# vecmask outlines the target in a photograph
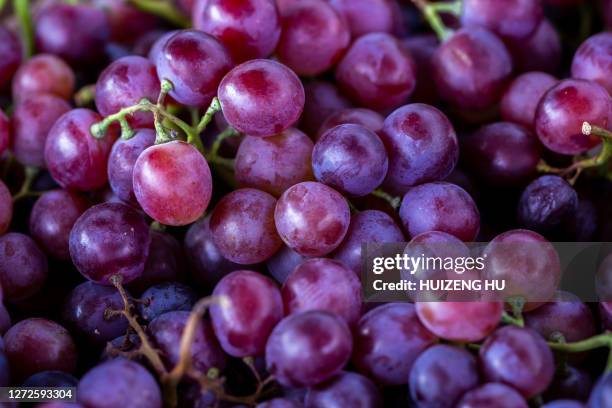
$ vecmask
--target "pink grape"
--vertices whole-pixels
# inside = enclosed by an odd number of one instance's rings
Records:
[[[485,27],[503,38],[523,39],[529,36],[535,31],[542,20],[543,14],[542,7],[539,1],[529,0],[507,0],[503,1],[489,0],[464,0],[461,21],[463,26],[475,25]]]
[[[353,124],[360,125],[378,134],[383,129],[384,117],[380,114],[371,110],[363,108],[349,108],[337,111],[327,117],[318,130],[316,137],[317,141],[325,133],[329,130],[339,125],[346,124]]]
[[[73,96],[75,85],[75,74],[68,64],[58,57],[52,54],[40,54],[34,56],[20,66],[16,72],[12,82],[12,93],[13,97],[20,100],[28,96],[38,94],[52,94],[68,101]]]
[[[510,387],[500,383],[487,383],[465,393],[455,408],[488,408],[492,406],[499,408],[528,408],[528,404],[522,396],[517,391]]]
[[[381,32],[392,33],[394,30],[396,8],[393,0],[329,0],[330,4],[341,13],[342,13],[347,20],[353,37],[356,38],[363,35],[374,32]]]

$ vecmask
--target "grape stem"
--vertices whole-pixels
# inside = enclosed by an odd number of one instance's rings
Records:
[[[13,7],[19,22],[21,33],[23,47],[23,51],[25,58],[28,58],[34,54],[34,40],[32,19],[31,12],[31,8],[28,0],[13,0]]]
[[[24,180],[20,189],[12,198],[13,203],[14,203],[24,198],[29,197],[37,196],[41,194],[40,192],[34,192],[30,190],[32,184],[39,172],[39,168],[28,166],[26,166],[24,170],[25,171]]]
[[[448,13],[457,16],[461,15],[462,5],[462,0],[457,0],[450,2],[431,3],[427,0],[412,0],[413,4],[420,10],[423,16],[437,36],[440,41],[446,40],[454,32],[445,25],[440,16],[441,13]]]
[[[222,165],[230,170],[234,170],[234,160],[229,159],[221,157],[218,153],[223,141],[229,138],[237,136],[241,133],[231,127],[227,127],[224,131],[218,134],[213,143],[210,150],[207,155],[207,159],[212,163]]]
[[[96,84],[90,84],[82,87],[74,94],[74,99],[76,106],[80,107],[87,106],[95,100],[95,92]]]
[[[608,347],[610,351],[609,352],[606,368],[606,372],[612,372],[612,332],[608,331],[606,332],[587,339],[571,343],[557,342],[549,342],[548,344],[550,348],[556,351],[571,353],[579,353],[588,351],[597,348]]]
[[[394,210],[398,209],[401,203],[401,197],[393,196],[380,189],[376,189],[378,190],[375,190],[371,193],[372,195],[383,199],[389,203]]]
[[[129,0],[129,2],[141,11],[161,17],[178,27],[185,28],[189,28],[191,25],[190,21],[184,14],[177,10],[173,2],[168,0]]]

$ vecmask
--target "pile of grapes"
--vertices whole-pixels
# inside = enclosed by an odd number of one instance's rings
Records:
[[[324,408],[420,407],[425,408],[612,408],[612,255],[601,266],[599,303],[557,289],[562,269],[550,242],[612,241],[612,32],[612,1],[606,0],[176,0],[0,0],[0,386],[76,387],[76,401],[43,402],[39,408],[202,408],[207,407]],[[506,301],[368,302],[361,281],[362,243],[450,244],[470,254],[465,242],[490,242],[483,251],[495,257],[481,276],[512,281]],[[525,250],[505,255],[494,250],[502,242]]]

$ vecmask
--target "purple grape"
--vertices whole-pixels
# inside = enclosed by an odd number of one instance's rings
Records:
[[[282,31],[276,51],[280,61],[285,64],[297,74],[304,76],[316,76],[328,70],[338,62],[349,45],[351,35],[348,24],[344,17],[327,2],[323,0],[304,0],[293,4],[281,12]]]
[[[58,189],[47,191],[41,195],[34,205],[30,214],[29,225],[30,234],[42,248],[48,254],[59,259],[66,260],[70,260],[69,245],[69,241],[70,233],[76,220],[86,211],[90,204],[86,198],[75,193]]]
[[[228,50],[235,62],[242,62],[253,59],[266,57],[273,52],[279,40],[281,33],[280,17],[274,0],[198,0],[192,14],[192,20],[194,28],[205,32],[217,38]]]
[[[534,128],[534,122],[537,106],[543,95],[559,81],[556,78],[544,72],[533,71],[525,73],[515,78],[503,94],[500,104],[501,114],[504,120],[518,124],[530,129]]]
[[[118,112],[123,108],[137,104],[144,98],[155,103],[160,92],[160,82],[157,76],[155,65],[146,58],[138,56],[127,56],[112,62],[100,75],[96,83],[95,92],[95,102],[98,112],[104,117]],[[153,127],[153,113],[137,112],[127,117],[128,122],[135,127]]]
[[[585,152],[601,143],[601,139],[593,136],[587,136],[582,133],[583,122],[587,121],[592,125],[607,128],[612,127],[612,100],[606,89],[594,82],[577,79],[567,79],[561,81],[554,87],[547,91],[540,101],[536,111],[535,122],[536,132],[541,142],[549,149],[557,153],[571,155]]]
[[[523,39],[533,34],[542,20],[543,16],[543,11],[540,2],[535,0],[506,0],[501,2],[494,0],[467,0],[463,2],[463,8],[461,16],[461,21],[463,26],[468,26],[472,25],[481,26],[493,32],[503,38]]]
[[[543,405],[542,404],[542,408],[585,408],[585,406],[582,402],[573,400],[555,400],[557,401],[552,401]]]
[[[0,304],[0,335],[3,335],[9,330],[12,325],[12,321],[8,311],[4,305],[5,304]],[[3,343],[0,343],[0,349],[1,351],[4,347]]]
[[[122,0],[94,0],[93,4],[105,11],[109,20],[111,35],[111,40],[122,45],[131,45],[142,35],[154,29],[157,25],[158,21],[154,15],[140,10],[133,5]]]
[[[257,404],[255,408],[303,408],[303,405],[299,402],[283,398],[276,398]]]
[[[266,265],[269,273],[278,283],[283,284],[296,267],[308,258],[298,253],[292,249],[284,245],[283,245],[279,251],[273,256],[267,260]]]
[[[75,75],[71,68],[61,59],[51,54],[39,54],[31,58],[19,67],[15,74],[12,83],[12,94],[15,99],[20,100],[32,95],[49,94],[57,96],[63,99],[68,100],[73,96],[75,84]]]
[[[603,32],[587,38],[578,49],[574,55],[571,68],[572,77],[589,80],[597,82],[605,88],[612,95],[612,82],[608,74],[612,68],[612,33],[607,32]]]
[[[431,78],[433,56],[439,45],[438,39],[432,34],[416,34],[406,38],[402,39],[402,44],[410,53],[416,65],[416,70],[417,80],[415,89],[411,97],[411,101],[416,102],[420,102],[430,104],[435,104],[439,99],[435,85]]]
[[[351,217],[349,228],[343,241],[334,253],[333,257],[344,264],[345,266],[353,271],[359,276],[361,271],[362,263],[361,252],[363,243],[388,243],[403,242],[405,238],[401,230],[394,220],[384,212],[376,210],[366,210],[357,213]]]
[[[0,236],[0,281],[4,298],[11,302],[21,301],[30,297],[37,293],[43,286],[47,278],[48,272],[47,259],[43,253],[29,236],[20,233],[13,232]]]
[[[181,30],[175,30],[171,31],[167,31],[158,37],[152,45],[147,55],[148,59],[155,64],[161,54],[162,50],[168,39],[180,31]],[[205,0],[203,1],[209,1]]]
[[[372,309],[362,317],[354,336],[354,349],[352,360],[358,371],[380,384],[389,385],[405,384],[408,380],[413,363],[422,352],[436,342],[437,338],[421,324],[416,314],[414,305],[409,303],[390,303]]]
[[[312,154],[312,163],[314,174],[317,180],[326,184],[345,194],[356,196],[363,196],[369,194],[381,184],[387,173],[388,163],[387,152],[379,137],[373,132],[362,126],[353,124],[344,124],[332,128],[320,137],[314,147]]]
[[[416,67],[410,55],[396,38],[386,33],[371,33],[358,38],[351,46],[337,66],[336,73],[336,79],[341,89],[353,100],[368,108],[379,110],[396,108],[406,101],[413,91],[416,83]]]
[[[345,407],[364,408],[374,408],[383,406],[380,392],[374,384],[367,378],[355,373],[349,372],[343,372],[324,383],[318,385],[309,389],[306,395],[306,401],[305,405],[312,408],[341,408]]]
[[[0,87],[3,88],[11,81],[22,60],[22,50],[18,38],[10,31],[3,26],[0,26],[0,53],[3,57],[0,63]]]
[[[290,128],[277,135],[264,138],[250,136],[246,136],[240,144],[236,157],[234,166],[236,179],[241,186],[256,188],[267,192],[275,196],[279,196],[288,188],[300,182],[313,180],[311,160],[313,144],[310,138],[300,131],[294,128]]]
[[[149,324],[148,329],[155,343],[161,352],[167,367],[170,369],[176,365],[179,360],[180,345],[180,341],[189,317],[190,313],[186,311],[171,311],[160,316],[155,319]],[[202,320],[199,324],[194,337],[194,341],[191,348],[191,356],[193,367],[200,372],[206,373],[211,368],[223,369],[225,365],[225,356],[216,339],[210,324],[207,320]]]
[[[602,327],[603,325],[604,330],[612,330],[612,302],[600,302],[599,305],[599,309],[602,322]]]
[[[0,156],[2,156],[4,152],[8,149],[12,136],[12,126],[11,122],[6,114],[0,108]]]
[[[68,327],[85,337],[92,343],[101,345],[125,333],[128,328],[128,321],[121,315],[110,316],[106,313],[111,310],[118,311],[123,310],[124,303],[119,293],[115,288],[99,285],[92,282],[84,282],[73,289],[66,299],[62,311],[62,319]]]
[[[300,128],[309,135],[315,135],[325,120],[334,113],[341,110],[349,108],[351,105],[344,95],[342,95],[334,84],[325,81],[315,80],[304,84],[305,96],[305,106],[300,121]]]
[[[355,325],[361,316],[362,298],[362,290],[360,281],[355,273],[337,261],[323,258],[307,259],[297,266],[283,284],[282,291],[285,313],[292,314],[313,310],[325,311],[336,315],[342,318],[351,326]]]
[[[609,372],[607,372],[598,380],[592,392],[588,402],[588,408],[604,408],[608,407],[612,405],[612,374]]]
[[[266,346],[266,357],[267,369],[281,385],[290,387],[313,386],[331,378],[340,372],[348,361],[352,350],[352,339],[350,331],[346,323],[340,318],[325,312],[317,311],[310,311],[291,315],[280,321],[271,333]]]
[[[198,298],[196,293],[190,287],[180,283],[174,282],[166,282],[153,285],[143,293],[140,298],[142,302],[139,305],[140,316],[146,321],[150,322],[162,314],[173,311],[190,311]]]
[[[0,236],[9,229],[13,214],[13,205],[12,196],[10,192],[2,180],[0,180]]]
[[[119,276],[124,284],[128,283],[143,273],[145,263],[149,253],[150,237],[149,228],[141,214],[126,205],[118,203],[103,203],[95,206],[87,210],[77,221],[71,231],[69,245],[72,261],[81,274],[93,282],[109,285],[113,276]]]
[[[537,172],[537,166],[541,157],[541,147],[536,137],[526,128],[518,124],[507,122],[495,122],[482,127],[474,133],[463,138],[461,152],[465,162],[475,176],[492,185],[520,185],[534,176]]]
[[[528,38],[516,40],[507,40],[506,44],[512,56],[515,67],[518,72],[539,71],[554,73],[557,71],[561,62],[562,52],[562,48],[560,36],[552,23],[548,19],[543,19],[534,33]]]
[[[69,333],[65,328],[50,320],[39,318],[28,318],[16,324],[4,335],[5,353],[9,361],[14,379],[24,379],[35,373],[48,370],[58,370],[70,373],[75,372],[77,359],[77,350],[73,340]]]
[[[488,337],[480,350],[480,363],[486,380],[496,382],[502,382],[516,389],[526,398],[530,398],[546,389],[551,382],[554,374],[554,360],[552,352],[542,337],[536,332],[531,329],[514,326],[505,326]]]
[[[391,33],[394,31],[396,7],[395,1],[390,0],[329,0],[330,4],[347,19],[352,35],[355,39],[365,34],[376,32],[382,32]]]
[[[575,216],[578,206],[578,196],[574,188],[561,177],[553,175],[545,175],[536,179],[526,187],[521,196],[518,205],[518,220],[521,225],[529,229],[540,232],[549,232],[557,228],[562,224],[569,221]]]
[[[210,310],[213,328],[223,350],[234,357],[243,357],[259,355],[263,354],[269,336],[273,328],[283,318],[283,305],[280,291],[273,280],[256,272],[245,270],[239,270],[226,275],[216,286],[212,295],[224,299],[223,303],[212,305]]]
[[[294,185],[284,192],[277,202],[274,217],[277,231],[285,244],[302,255],[309,256],[323,256],[337,248],[346,234],[350,220],[350,211],[347,203],[343,196],[331,188],[323,184],[314,182],[305,182]]]
[[[218,90],[218,96],[222,109],[225,118],[232,127],[250,136],[266,137],[278,134],[292,126],[299,118],[304,106],[305,96],[303,87],[299,79],[294,72],[285,66],[275,61],[259,59],[248,61],[236,67],[227,74],[220,83]]]
[[[49,131],[59,117],[71,110],[69,103],[54,95],[44,94],[29,96],[16,104],[12,117],[13,135],[11,146],[12,151],[19,162],[25,165],[37,167],[45,167],[44,152],[45,142]]]
[[[335,112],[328,116],[319,128],[315,138],[319,140],[324,133],[337,126],[345,124],[351,124],[360,125],[373,132],[380,134],[383,127],[384,117],[380,114],[369,109],[361,108],[347,108]]]
[[[112,408],[123,406],[133,408],[162,408],[161,392],[157,383],[152,375],[140,364],[122,358],[118,358],[96,366],[86,373],[79,383],[76,394],[79,402],[89,408]]]
[[[453,235],[463,241],[473,241],[478,233],[480,225],[480,219],[478,210],[473,200],[465,190],[453,184],[444,182],[434,182],[420,185],[412,188],[404,195],[400,209],[399,214],[406,229],[412,238],[422,232],[435,231],[445,232]]]
[[[412,186],[429,182],[443,180],[452,172],[458,160],[459,152],[457,138],[452,125],[445,115],[437,109],[431,106],[423,104],[409,104],[396,110],[386,118],[381,134],[381,138],[389,154],[389,170],[384,184],[387,189],[399,194],[405,193]]]
[[[487,408],[495,406],[497,408],[528,408],[528,404],[522,396],[517,391],[510,387],[500,383],[488,383],[471,390],[464,394],[464,395],[456,406],[456,408]]]
[[[465,392],[476,387],[479,383],[478,369],[476,360],[468,351],[448,345],[434,345],[423,352],[415,361],[410,371],[409,380],[410,393],[413,400],[421,407],[452,408]]]
[[[133,204],[137,204],[133,189],[133,171],[135,163],[139,155],[147,148],[153,145],[155,141],[155,131],[150,129],[140,129],[134,133],[133,137],[127,140],[121,138],[115,142],[111,150],[108,161],[108,178],[110,186],[114,194],[121,200],[127,203]]]
[[[33,375],[24,381],[23,386],[26,387],[49,387],[53,388],[68,387],[76,387],[78,384],[78,379],[72,375],[62,371],[53,370],[51,371],[44,371]]]
[[[235,263],[242,264],[252,264],[264,261],[273,255],[280,247],[282,243],[276,231],[274,224],[274,209],[277,201],[272,195],[259,190],[247,188],[236,190],[227,195],[215,206],[210,219],[210,226],[215,244],[223,256]]]
[[[232,66],[232,60],[225,47],[213,37],[203,32],[195,30],[181,30],[166,39],[154,62],[157,68],[158,78],[169,80],[173,85],[173,90],[169,93],[175,100],[182,104],[200,107],[207,107],[210,103],[222,78]]]
[[[590,375],[587,371],[564,363],[564,367],[558,368],[555,377],[550,385],[544,393],[545,400],[564,399],[575,399],[583,401],[587,400],[591,392],[593,385]]]
[[[503,43],[496,35],[481,27],[466,27],[457,31],[445,42],[440,45],[434,54],[432,64],[434,78],[440,97],[451,104],[467,109],[481,109],[486,108],[498,101],[512,72],[512,59]]]

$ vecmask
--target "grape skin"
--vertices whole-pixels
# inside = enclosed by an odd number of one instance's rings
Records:
[[[516,123],[529,129],[533,128],[537,106],[543,95],[559,81],[551,75],[544,72],[532,71],[523,74],[515,78],[506,90],[500,102],[501,114],[504,120]]]
[[[506,45],[512,56],[515,67],[518,72],[537,71],[547,72],[553,74],[557,72],[561,63],[562,49],[561,38],[555,27],[549,20],[545,18],[541,22],[535,32],[529,37],[525,39],[514,40],[508,39]]]
[[[572,77],[589,80],[597,82],[605,88],[612,95],[612,81],[609,77],[609,73],[612,68],[612,34],[607,32],[603,32],[590,37],[583,42],[574,55],[571,68]]]
[[[499,36],[517,39],[523,39],[530,36],[537,28],[543,17],[543,11],[540,2],[532,0],[507,0],[502,2],[493,0],[467,0],[463,2],[463,8],[461,16],[461,21],[463,26],[475,25],[484,27],[499,35]]]
[[[510,387],[500,383],[487,383],[467,392],[461,399],[455,408],[488,408],[492,406],[499,408],[528,408],[528,404],[525,400],[517,391]]]
[[[380,113],[364,108],[348,108],[346,109],[339,110],[329,115],[320,126],[316,135],[316,140],[319,140],[324,133],[337,126],[345,124],[353,124],[360,125],[375,133],[380,134],[385,118]]]
[[[379,391],[373,383],[365,377],[355,373],[349,372],[342,372],[339,375],[324,383],[308,389],[305,401],[306,406],[314,408],[333,408],[352,407],[373,408],[383,406],[382,399]]]
[[[47,260],[45,256],[32,239],[28,236],[20,233],[12,232],[0,236],[0,280],[4,298],[10,301],[18,301],[26,299],[34,295],[43,287],[48,274],[48,269]]]
[[[348,100],[338,89],[333,83],[319,80],[315,80],[304,83],[305,97],[305,103],[303,112],[301,116],[299,126],[303,131],[309,135],[315,135],[325,120],[334,113],[341,110],[349,108],[351,104]]]
[[[139,304],[139,308],[140,314],[144,320],[150,322],[162,314],[173,311],[190,311],[198,298],[196,293],[189,286],[176,282],[166,282],[150,286],[141,296],[142,303]]]
[[[368,33],[381,32],[392,33],[394,30],[396,8],[394,2],[387,0],[329,0],[330,4],[347,19],[353,38],[357,38]]]
[[[51,94],[66,100],[70,100],[74,91],[76,78],[73,71],[68,64],[58,57],[52,54],[40,54],[34,56],[20,66],[16,72],[12,82],[12,93],[13,97],[19,100],[31,95],[44,94]]]

